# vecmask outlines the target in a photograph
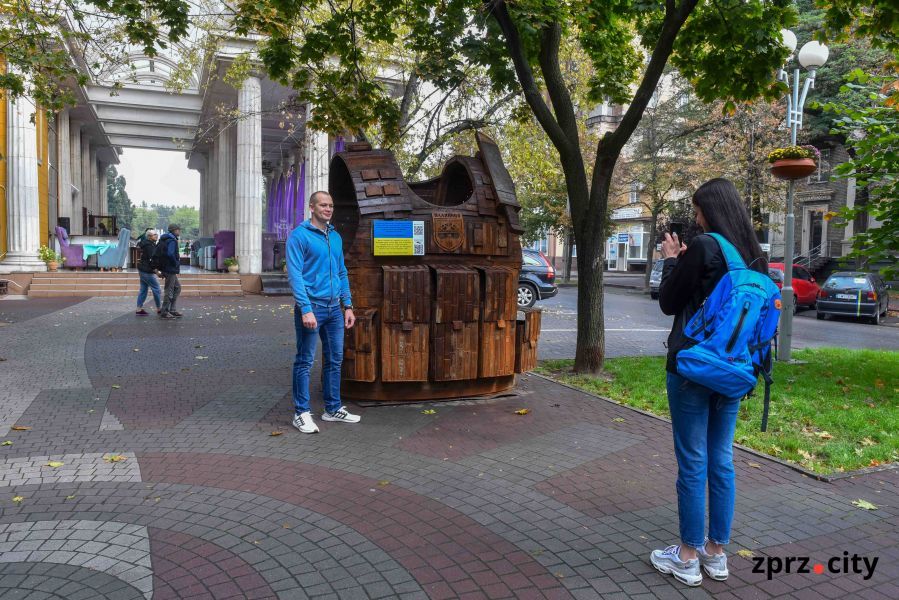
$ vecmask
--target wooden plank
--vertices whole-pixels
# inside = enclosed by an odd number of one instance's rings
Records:
[[[375,197],[383,195],[383,186],[374,184],[370,184],[365,186],[365,193],[367,197]]]
[[[525,319],[516,321],[516,340],[515,373],[523,373],[532,370],[537,367],[537,349],[542,317],[542,310],[531,308],[523,310]]]
[[[483,304],[482,321],[515,320],[517,312],[517,282],[518,270],[506,267],[478,267],[482,274]]]
[[[343,377],[348,380],[357,381],[374,382],[377,378],[378,336],[377,309],[365,309],[355,311],[357,318],[356,323],[352,329],[345,330],[344,358],[342,370]]]
[[[443,323],[455,321],[471,322],[479,319],[480,277],[478,272],[474,269],[462,266],[431,267],[434,273],[435,289],[434,318],[436,323]]]
[[[486,321],[480,322],[479,368],[478,377],[495,377],[513,374],[515,366],[515,347],[516,325],[514,320],[501,320],[492,322]]]
[[[427,323],[407,323],[382,323],[381,327],[382,337],[382,345],[381,380],[387,382],[414,381],[428,381],[429,328]]]
[[[479,324],[475,322],[464,323],[460,321],[431,324],[432,347],[431,354],[431,380],[438,381],[469,380],[478,378],[478,342]]]
[[[417,323],[427,323],[430,319],[431,288],[430,281],[430,272],[427,266],[385,266],[381,267],[383,272],[383,292],[384,300],[382,313],[382,318],[385,323],[399,323],[405,321],[409,321]]]
[[[378,180],[379,178],[379,173],[378,169],[361,169],[361,177],[363,181]]]

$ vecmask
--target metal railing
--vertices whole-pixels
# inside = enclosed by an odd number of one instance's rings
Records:
[[[830,251],[830,240],[828,240],[811,249],[807,253],[797,256],[793,263],[802,266],[808,270],[811,270],[811,266],[814,261],[819,258],[828,258],[831,256]]]

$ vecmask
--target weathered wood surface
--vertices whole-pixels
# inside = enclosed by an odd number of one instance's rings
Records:
[[[346,334],[343,393],[349,398],[383,401],[417,400],[492,394],[514,386],[515,374],[535,367],[540,323],[539,312],[526,312],[524,322],[517,322],[517,284],[521,261],[519,210],[513,186],[494,143],[487,136],[478,135],[480,151],[476,157],[457,156],[448,160],[440,177],[413,184],[406,183],[392,153],[360,143],[348,144],[347,151],[334,155],[329,172],[329,190],[335,202],[334,225],[343,237],[348,274],[358,320],[358,326]],[[378,219],[424,221],[425,256],[373,256],[373,222]]]

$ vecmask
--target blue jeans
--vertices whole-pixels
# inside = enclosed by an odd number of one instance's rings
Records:
[[[303,327],[301,309],[295,304],[294,316],[297,344],[297,350],[293,370],[293,396],[296,414],[310,411],[310,395],[309,391],[310,373],[314,360],[319,336],[322,342],[323,372],[322,382],[325,410],[332,413],[337,411],[342,405],[340,395],[341,375],[344,341],[344,316],[340,306],[313,306],[313,312],[317,321],[317,326],[314,330]]]
[[[678,465],[677,490],[681,542],[686,546],[701,548],[705,543],[704,527],[707,485],[709,514],[708,540],[723,545],[728,543],[735,505],[735,474],[733,464],[733,442],[740,399],[723,397],[708,388],[669,372],[667,376],[667,390],[672,422],[675,453]]]
[[[155,274],[139,271],[140,281],[140,287],[137,302],[138,309],[142,308],[146,300],[148,293],[148,288],[152,291],[157,311],[161,305],[161,292],[159,283]]]

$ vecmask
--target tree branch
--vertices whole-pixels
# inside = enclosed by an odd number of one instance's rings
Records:
[[[544,101],[534,78],[533,73],[524,50],[519,33],[512,19],[504,0],[484,0],[486,8],[493,16],[505,36],[508,46],[508,51],[511,58],[524,95],[535,116],[557,149],[561,151],[568,146],[568,140],[563,130]]]
[[[578,142],[578,129],[571,98],[563,77],[559,64],[559,49],[561,41],[561,27],[559,23],[553,23],[544,29],[541,36],[539,62],[548,93],[552,103],[552,109],[560,126],[569,140],[569,144]]]

